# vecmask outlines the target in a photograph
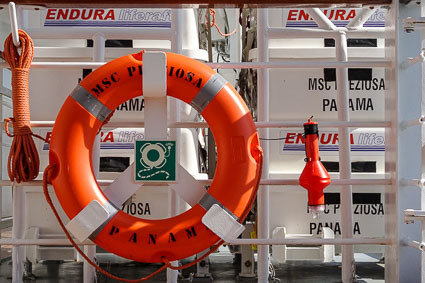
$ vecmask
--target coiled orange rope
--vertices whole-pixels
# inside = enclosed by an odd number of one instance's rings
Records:
[[[23,31],[19,29],[19,35],[21,55],[13,43],[11,33],[4,43],[4,51],[2,55],[11,67],[12,73],[12,90],[13,112],[13,118],[5,119],[5,129],[8,136],[13,137],[13,141],[11,147],[8,159],[8,171],[9,179],[18,183],[33,180],[39,175],[39,158],[37,150],[32,137],[33,135],[39,137],[33,134],[30,125],[29,92],[28,82],[29,76],[29,71],[33,58],[33,40]],[[13,134],[9,134],[9,123],[13,121]]]

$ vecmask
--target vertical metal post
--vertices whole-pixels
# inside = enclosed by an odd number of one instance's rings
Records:
[[[181,54],[182,52],[182,37],[183,27],[182,22],[183,12],[182,8],[177,8],[172,10],[172,21],[171,25],[172,31],[171,46],[171,50],[172,52]]]
[[[393,0],[392,7],[388,12],[385,25],[386,26],[385,35],[389,40],[385,40],[385,59],[393,62],[392,68],[385,68],[385,78],[387,81],[385,93],[385,120],[391,121],[391,127],[385,130],[385,141],[386,145],[385,156],[385,170],[387,175],[391,177],[392,181],[392,185],[387,188],[385,192],[385,233],[392,241],[391,245],[385,246],[385,278],[387,282],[398,282],[399,275],[398,256],[398,228],[399,224],[398,219],[399,210],[398,203],[398,170],[397,166],[398,146],[398,97],[398,83],[396,79],[398,75],[398,67],[397,50],[398,22],[397,20],[399,16],[398,9],[398,1]]]
[[[239,16],[240,10],[238,9],[232,9],[233,15],[229,18],[233,20],[229,22],[229,30],[232,31],[236,28],[236,33],[232,36],[229,37],[230,53],[230,62],[241,62],[242,51],[241,36],[241,27],[239,23]],[[236,70],[237,72],[236,76],[237,78],[240,71],[240,70]]]
[[[423,61],[420,65],[421,70],[419,75],[421,82],[421,118],[425,113],[425,64]],[[420,179],[425,178],[425,125],[421,123],[420,129],[421,127],[421,175]],[[425,252],[421,252],[421,282],[425,282]],[[425,31],[421,29],[420,32],[420,42],[421,50],[424,50],[425,46]],[[421,242],[425,242],[425,220],[422,219],[420,229],[421,227]],[[421,210],[425,210],[425,192],[422,186],[421,193]],[[424,12],[425,4],[422,3],[421,17],[424,16]]]
[[[338,120],[346,122],[350,121],[349,111],[348,69],[344,67],[337,67],[337,96]],[[340,178],[345,179],[351,179],[350,135],[350,129],[347,127],[339,127],[338,131],[339,147],[339,156]],[[341,215],[342,237],[345,238],[353,238],[353,232],[352,199],[352,185],[345,185],[341,187],[341,204],[342,208]],[[352,282],[354,275],[354,253],[352,245],[342,245],[342,282]],[[337,60],[340,62],[348,62],[347,51],[347,44],[346,33],[341,31],[336,38],[336,50]]]
[[[259,122],[269,122],[269,69],[259,69],[257,80],[258,96],[257,110]],[[258,62],[269,62],[268,29],[268,9],[262,8],[257,10],[258,21],[257,24],[257,42]],[[267,186],[262,186],[259,191],[257,199],[258,238],[269,238],[269,191]],[[269,245],[259,245],[258,248],[257,268],[258,278],[258,282],[268,282],[269,272]],[[269,172],[269,145],[267,140],[262,140],[261,145],[264,155],[262,174],[262,178],[268,178]],[[265,128],[259,130],[260,137],[264,138],[268,138],[269,130]]]
[[[13,220],[12,237],[15,241],[15,239],[23,239],[24,232],[25,226],[25,196],[24,187],[12,185],[13,195]],[[24,246],[13,246],[12,251],[12,283],[19,283],[23,282],[24,268],[24,262],[25,258],[24,253]]]
[[[98,62],[104,62],[105,58],[105,37],[101,34],[97,34],[93,36],[93,52],[92,57],[93,61]],[[92,152],[92,166],[95,177],[97,178],[99,174],[100,156],[100,134],[98,134],[95,139]],[[96,277],[95,268],[93,267],[84,260],[83,267],[83,275],[84,283],[90,283],[94,282]],[[90,246],[84,246],[84,252],[90,259],[95,260],[96,254],[96,245]]]
[[[104,62],[105,60],[105,44],[106,40],[104,35],[100,33],[93,35],[93,51],[92,58],[94,62]]]
[[[421,207],[421,192],[415,188],[400,185],[401,179],[415,179],[422,175],[421,168],[421,145],[417,142],[421,139],[420,127],[401,128],[400,124],[404,121],[415,119],[421,115],[421,94],[420,65],[416,64],[408,68],[400,68],[402,62],[408,57],[415,57],[420,51],[421,44],[418,32],[406,33],[402,26],[402,20],[408,17],[420,17],[420,10],[415,2],[406,5],[394,0],[387,16],[385,41],[386,47],[386,59],[393,61],[392,68],[387,68],[385,77],[388,81],[386,93],[386,118],[391,121],[392,127],[386,130],[386,169],[388,174],[392,179],[392,184],[386,191],[385,197],[386,207],[385,214],[386,228],[386,235],[393,240],[392,244],[386,247],[385,254],[385,276],[386,282],[420,282],[421,255],[418,251],[404,244],[409,239],[420,239],[421,235],[420,227],[417,223],[413,224],[404,223],[402,210]]]
[[[350,121],[349,112],[348,68],[344,67],[338,67],[337,70],[336,82],[338,87],[337,92],[338,120],[346,122]],[[346,127],[339,127],[338,131],[339,143],[339,156],[340,178],[345,179],[351,179],[350,135],[350,128]],[[353,238],[353,232],[352,199],[352,185],[345,185],[341,187],[341,203],[342,207],[341,216],[342,238]],[[352,245],[342,245],[342,283],[353,282],[355,269],[354,254],[354,250]],[[335,40],[337,62],[348,62],[346,32],[340,31]],[[315,8],[308,10],[320,27],[331,29],[335,29],[334,24],[318,9]]]
[[[216,169],[216,161],[215,140],[212,131],[209,127],[208,129],[208,138],[207,142],[208,160],[208,178],[213,180]],[[207,11],[207,23],[208,45],[208,60],[211,64],[213,62],[212,53],[212,44],[211,23],[211,16],[210,11],[208,6]]]
[[[194,276],[196,278],[208,278],[211,280],[213,280],[212,274],[208,271],[210,271],[210,266],[209,257],[206,257],[206,258],[196,264],[196,268]],[[209,249],[208,249],[196,254],[197,257],[201,257],[207,253],[208,251],[209,253]]]
[[[420,95],[421,103],[421,118],[425,113],[425,62],[421,62],[420,67],[420,75],[419,75],[421,82],[421,91]],[[421,171],[421,175],[420,179],[425,178],[425,125],[421,123],[421,165],[420,167]],[[425,252],[421,251],[421,282],[425,282]],[[425,31],[422,29],[420,29],[420,45],[422,51],[425,47]],[[421,227],[421,242],[424,242],[425,238],[425,220],[422,219],[420,229]],[[425,192],[422,186],[421,191],[421,210],[425,210]],[[421,2],[421,17],[425,16],[425,3]]]
[[[254,255],[253,246],[251,245],[242,245],[241,247],[240,245],[241,259],[241,271],[238,275],[242,278],[253,278],[256,276],[255,273]],[[251,237],[251,234],[254,230],[254,223],[246,223],[245,228],[246,228],[242,233],[242,238],[246,239]]]
[[[0,176],[2,180],[3,178],[3,166],[4,168],[3,161],[3,139],[4,135],[3,130],[0,134],[0,158],[1,162],[0,167]],[[2,212],[3,210],[2,200],[3,196],[3,186],[0,186],[0,222],[3,218]],[[0,119],[2,120],[4,119],[3,114],[3,96],[4,94],[0,92]],[[2,76],[4,71],[5,70],[1,70],[0,72],[0,76]],[[0,89],[2,86],[2,81],[0,78]],[[1,233],[2,232],[0,229],[0,239],[2,238]],[[0,244],[0,254],[2,248]],[[1,261],[1,256],[0,259]]]
[[[22,239],[24,235],[25,226],[25,196],[24,187],[12,185],[13,201],[13,216],[12,239]],[[18,246],[13,246],[12,251],[12,283],[18,283],[23,282],[25,254],[24,253],[24,247]],[[14,42],[15,46],[19,46],[19,38],[17,34],[18,30],[18,19],[21,23],[22,19],[22,13],[20,12],[18,18],[16,15],[16,10],[15,5],[12,1],[9,5],[11,25],[14,32]]]
[[[183,10],[178,8],[172,10],[172,22],[171,29],[172,27],[171,52],[182,54],[183,15]],[[180,113],[180,101],[176,99],[172,98],[168,98],[170,105],[170,120],[173,122],[177,122],[181,120]],[[180,209],[179,204],[179,197],[174,190],[170,189],[170,216],[174,216],[178,214]],[[178,270],[167,269],[167,283],[177,283],[178,275]],[[170,129],[170,138],[174,140],[180,141],[181,139],[180,135],[181,133],[179,129]],[[176,159],[177,164],[180,164],[180,146],[177,142]],[[178,266],[178,261],[174,261],[170,263],[174,266]]]

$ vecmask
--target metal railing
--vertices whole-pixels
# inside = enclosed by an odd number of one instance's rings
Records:
[[[298,179],[269,179],[268,141],[262,141],[262,146],[265,153],[265,159],[261,183],[262,187],[258,195],[258,239],[236,239],[231,244],[239,245],[258,244],[258,282],[267,282],[269,274],[269,245],[321,245],[326,244],[343,245],[342,278],[343,282],[350,282],[354,272],[354,258],[352,245],[364,245],[368,244],[385,245],[395,244],[388,238],[353,238],[352,231],[353,222],[352,215],[352,185],[372,186],[393,184],[393,179],[351,179],[349,139],[349,128],[360,127],[376,127],[389,128],[395,125],[390,121],[355,122],[350,121],[348,103],[349,92],[347,67],[371,67],[394,68],[392,61],[381,60],[348,62],[346,37],[383,37],[385,29],[381,28],[363,28],[357,22],[356,29],[338,28],[323,20],[324,15],[317,8],[308,10],[321,25],[322,29],[292,29],[268,27],[268,9],[258,9],[258,62],[209,63],[209,67],[222,69],[237,68],[258,68],[258,120],[256,124],[261,136],[268,137],[268,128],[302,127],[303,122],[269,122],[269,69],[278,68],[321,68],[328,67],[337,68],[337,81],[338,85],[337,96],[339,113],[337,122],[321,122],[321,127],[335,127],[339,129],[340,162],[340,179],[334,179],[332,185],[341,186],[342,214],[342,239],[269,239],[269,193],[268,186],[283,185],[298,185]],[[178,31],[182,26],[180,10],[173,10],[172,28],[168,30],[139,30],[136,35],[131,29],[102,29],[99,34],[99,29],[70,29],[50,30],[26,28],[26,31],[35,38],[96,38],[102,42],[107,38],[152,39],[171,40],[173,52],[181,53],[181,39]],[[307,37],[330,37],[336,39],[336,61],[296,62],[269,62],[269,38],[305,38]],[[22,239],[25,203],[23,194],[19,193],[14,195],[14,232],[13,239],[0,239],[0,245],[14,245],[14,266],[21,264],[24,260],[18,250],[18,246],[27,245],[65,245],[70,243],[65,239],[46,239],[30,240]],[[32,68],[95,68],[104,64],[104,44],[95,44],[94,62],[32,62]],[[178,115],[174,115],[168,126],[173,129],[190,127],[195,128],[203,128],[208,127],[206,123],[178,121]],[[110,122],[107,127],[144,127],[144,122]],[[54,121],[31,121],[32,127],[53,127]],[[41,180],[18,184],[20,186],[41,186]],[[14,268],[13,277],[18,280],[23,267]],[[4,186],[11,185],[16,188],[16,184],[3,180],[0,185]],[[99,180],[99,185],[106,186],[113,182]],[[93,278],[85,275],[84,282],[89,282]],[[176,274],[170,274],[171,281],[176,281]],[[4,63],[0,63],[1,69],[8,66]],[[80,243],[85,246],[92,243]],[[175,206],[172,213],[177,213]],[[175,112],[179,109],[174,105]],[[93,158],[99,158],[98,154]]]

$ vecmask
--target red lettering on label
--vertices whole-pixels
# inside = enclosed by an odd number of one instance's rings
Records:
[[[87,20],[91,18],[93,13],[93,10],[91,9],[90,8],[86,14],[86,9],[83,9],[82,12],[81,17],[83,20]]]
[[[57,9],[48,9],[46,16],[46,20],[54,20],[55,18]]]
[[[348,10],[342,9],[332,10],[334,9],[323,9],[322,11],[327,18],[334,21],[346,21],[351,19],[355,17],[357,12],[353,9]],[[289,10],[287,20],[290,21],[311,21],[313,20],[306,11],[302,9],[298,10],[294,9],[295,10]]]
[[[67,9],[60,9],[58,12],[56,19],[57,20],[61,19],[62,18],[64,20],[66,20],[68,17],[69,10]]]
[[[109,20],[107,19],[114,20],[115,20],[115,17],[114,10],[109,10],[104,19],[105,20]]]
[[[108,132],[103,140],[102,137],[105,135],[103,134],[105,133],[101,132],[101,142],[104,143],[109,141],[110,142],[114,142],[114,137],[113,132]]]
[[[294,140],[293,140],[296,134],[294,133],[287,133],[285,140],[285,143],[288,144],[293,144],[294,142]]]
[[[338,134],[336,134],[338,133],[334,134],[333,141],[332,139],[332,144],[336,144],[338,141]]]
[[[308,18],[310,18],[308,12],[307,14],[305,10],[300,10],[299,12],[298,19],[299,21],[304,20],[306,21],[310,19]]]
[[[342,20],[344,20],[344,16],[346,11],[344,10],[337,10],[335,18],[335,20],[338,20],[340,18]]]
[[[298,18],[296,18],[297,16],[298,10],[289,10],[288,15],[288,16],[287,20],[294,21]]]
[[[76,8],[72,9],[47,9],[46,20],[80,20],[78,19],[85,20],[115,20],[115,11],[112,9],[79,9]]]
[[[346,20],[349,20],[355,17],[356,15],[356,11],[354,10],[350,10],[346,18]]]
[[[74,20],[78,18],[79,18],[80,14],[80,10],[76,9],[72,9],[71,8],[70,13],[69,19],[72,20]]]
[[[320,140],[320,144],[329,144],[331,140],[332,134],[330,133],[322,133],[321,136]],[[327,139],[324,138],[327,136]]]
[[[99,20],[103,20],[103,16],[104,10],[98,9],[96,9],[94,13],[94,15],[93,20],[97,20],[95,19],[99,18]]]
[[[339,143],[339,140],[338,133],[328,132],[323,132],[319,134],[319,143],[322,145],[332,144],[334,145]],[[285,140],[285,144],[305,144],[305,137],[304,139],[303,133],[289,133],[289,131],[286,135]],[[353,133],[350,133],[350,144],[354,144],[354,137]]]

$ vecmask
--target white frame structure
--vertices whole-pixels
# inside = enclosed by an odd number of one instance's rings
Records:
[[[263,172],[258,199],[258,239],[236,239],[231,244],[255,244],[260,245],[258,249],[258,282],[268,282],[269,272],[269,245],[298,244],[302,245],[323,244],[332,244],[343,245],[343,253],[341,278],[343,282],[352,282],[355,268],[354,263],[353,245],[370,244],[386,245],[386,259],[385,278],[386,282],[418,282],[420,278],[425,283],[424,256],[409,246],[425,250],[425,225],[420,229],[419,225],[405,226],[402,210],[410,208],[419,208],[425,211],[425,194],[411,186],[424,186],[424,137],[420,147],[411,146],[415,140],[418,144],[421,139],[420,131],[413,126],[421,124],[425,113],[423,93],[414,92],[411,98],[405,94],[413,87],[423,90],[422,80],[417,79],[419,67],[413,66],[407,69],[400,67],[407,54],[414,56],[420,51],[421,47],[418,35],[407,34],[402,30],[400,18],[410,16],[415,13],[416,4],[403,5],[394,0],[390,7],[385,28],[363,28],[359,17],[345,28],[337,28],[328,20],[319,9],[312,8],[308,11],[321,28],[315,29],[291,29],[268,27],[268,9],[258,9],[257,29],[258,51],[258,63],[243,63],[237,62],[208,64],[214,68],[258,68],[258,120],[256,124],[262,137],[268,137],[268,128],[301,127],[304,122],[269,122],[269,68],[313,68],[336,67],[338,88],[337,96],[339,113],[337,122],[322,122],[320,127],[335,127],[339,128],[340,144],[340,179],[332,181],[336,185],[341,185],[342,215],[342,239],[271,239],[269,235],[269,196],[268,185],[297,185],[299,180],[279,180],[269,178],[268,155],[268,141],[261,142],[265,155]],[[173,9],[172,28],[167,30],[161,29],[143,30],[136,33],[130,29],[86,29],[67,28],[56,30],[33,29],[24,25],[24,11],[19,9],[18,17],[21,21],[20,26],[34,38],[93,38],[95,43],[93,56],[94,62],[33,62],[32,68],[95,68],[103,64],[104,56],[104,40],[108,38],[137,39],[152,39],[171,40],[172,51],[178,53],[182,52],[182,16],[181,9]],[[386,93],[386,121],[351,122],[348,111],[348,67],[384,67],[386,71],[386,78],[390,83]],[[381,127],[386,129],[386,179],[351,179],[349,139],[349,127]],[[352,238],[352,185],[386,185],[385,202],[386,238]],[[303,37],[334,38],[336,42],[336,61],[304,62],[269,62],[269,39],[280,38],[304,38]],[[25,201],[20,189],[13,183],[15,191],[14,198],[14,216],[13,239],[0,239],[0,245],[13,245],[13,282],[22,282],[23,260],[20,250],[21,245],[67,245],[69,241],[62,239],[49,239],[29,240],[23,239],[22,235]],[[386,51],[385,60],[379,61],[349,62],[347,57],[346,37],[386,38]],[[168,124],[169,128],[198,127],[206,127],[206,123],[180,123],[177,102],[173,107],[172,120]],[[53,121],[32,121],[32,127],[52,127]],[[84,282],[92,282],[94,274],[90,268],[84,268]],[[120,127],[143,127],[144,123],[119,123]],[[174,194],[171,206],[172,213],[178,213],[177,198]],[[168,272],[167,282],[177,282],[176,272]],[[19,186],[41,186],[41,181],[33,181]],[[10,185],[9,181],[2,180],[0,185]],[[419,98],[422,103],[422,110],[418,110]],[[173,130],[172,135],[178,138],[178,131]],[[1,68],[7,67],[5,63],[0,63]],[[86,249],[94,257],[93,250]],[[99,180],[100,185],[109,183]],[[420,129],[425,130],[423,122]],[[364,10],[364,15],[371,11]],[[412,220],[418,219],[414,214]],[[422,267],[422,275],[418,272]]]

